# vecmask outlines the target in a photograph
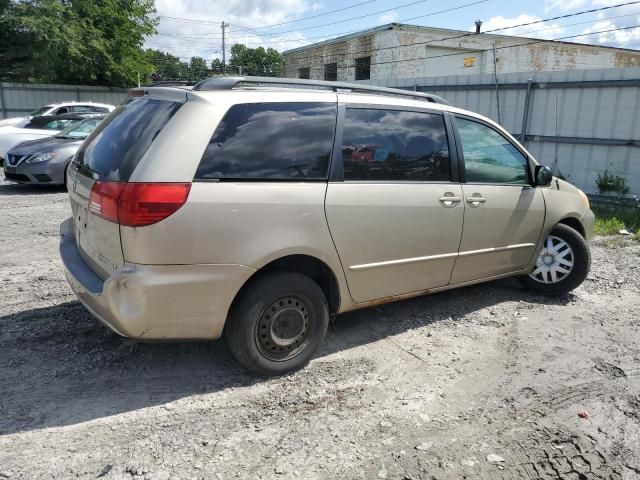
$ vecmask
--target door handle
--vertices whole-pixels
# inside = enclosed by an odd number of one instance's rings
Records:
[[[461,202],[461,198],[460,197],[452,196],[448,196],[444,196],[439,198],[439,201],[445,206],[452,206],[456,204]]]
[[[487,200],[483,197],[479,196],[475,196],[471,195],[473,196],[467,197],[466,201],[472,206],[479,206],[485,203],[486,201]]]

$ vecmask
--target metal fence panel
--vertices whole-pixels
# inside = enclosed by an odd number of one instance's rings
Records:
[[[494,75],[490,74],[417,78],[410,81],[413,88],[442,96],[458,107],[474,111],[498,121],[516,137],[521,138],[527,101],[528,82],[531,81],[530,96],[524,143],[531,153],[541,162],[550,165],[557,161],[558,170],[570,181],[589,193],[597,193],[596,177],[605,171],[624,177],[633,194],[640,195],[640,68],[560,71],[554,72],[530,72],[498,75],[500,110],[499,118]],[[385,81],[385,86],[407,88],[406,82]],[[375,81],[367,81],[371,84],[379,84]]]
[[[117,105],[123,102],[127,96],[127,89],[93,86],[59,85],[35,84],[0,83],[0,118],[6,118],[26,115],[30,112],[42,106],[53,103],[76,101],[89,101]]]

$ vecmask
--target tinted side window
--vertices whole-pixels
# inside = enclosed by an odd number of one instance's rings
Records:
[[[91,133],[76,155],[76,162],[82,165],[86,165],[99,175],[100,179],[118,181],[128,181],[131,175],[146,151],[157,136],[182,104],[176,102],[145,97],[139,97],[131,100],[120,106]]]
[[[443,115],[419,112],[366,109],[347,109],[344,127],[342,150],[345,180],[404,181],[450,181],[450,166],[448,144]]]
[[[333,142],[337,110],[336,105],[327,103],[260,103],[234,105],[226,114],[214,132],[196,173],[197,179],[269,179],[273,180],[306,179],[326,179]]]
[[[75,106],[71,106],[70,108],[71,112],[76,113],[90,113],[93,109],[89,106],[83,106],[77,105]]]
[[[525,156],[518,151],[514,145],[494,129],[479,123],[458,117],[456,120],[462,144],[467,182],[488,183],[529,184],[528,171],[528,162]]]

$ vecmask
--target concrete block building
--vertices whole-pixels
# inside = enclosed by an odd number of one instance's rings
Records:
[[[526,72],[579,70],[636,67],[640,66],[640,51],[559,41],[542,41],[538,39],[460,31],[438,28],[392,23],[352,34],[294,49],[284,52],[286,76],[290,78],[304,78],[341,81],[402,79],[456,75],[470,75],[496,72],[500,74]]]

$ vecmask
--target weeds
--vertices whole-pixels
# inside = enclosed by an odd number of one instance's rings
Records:
[[[631,232],[635,232],[635,239],[640,241],[640,208],[619,208],[615,209],[597,208],[593,208],[596,218],[594,229],[597,235],[614,235],[618,234],[620,230],[625,229]]]

